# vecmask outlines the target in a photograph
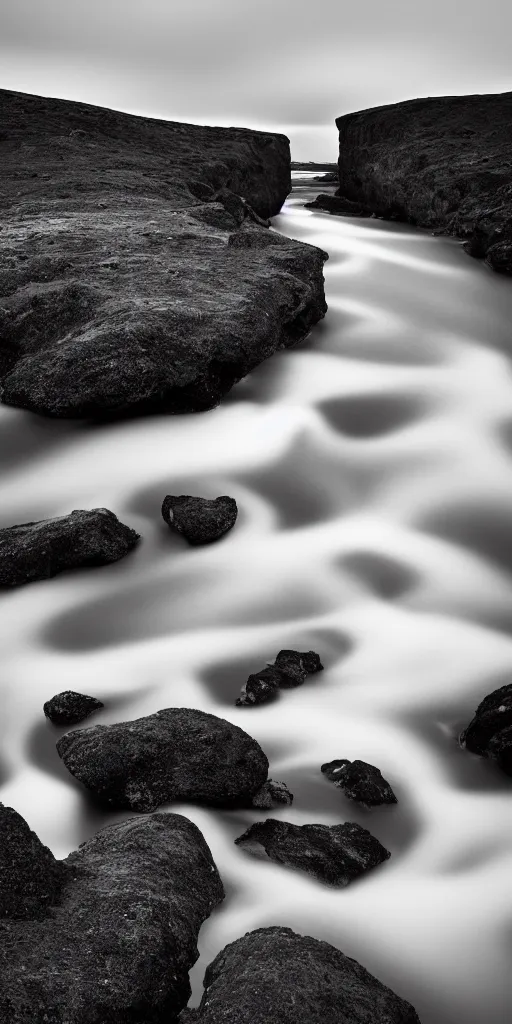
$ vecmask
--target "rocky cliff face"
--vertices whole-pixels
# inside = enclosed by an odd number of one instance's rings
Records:
[[[289,143],[285,136],[236,128],[225,129],[164,122],[70,102],[0,91],[0,158],[3,166],[0,199],[3,227],[0,237],[0,375],[3,379],[3,401],[49,415],[66,417],[115,415],[135,411],[200,409],[214,406],[231,385],[278,348],[298,342],[325,312],[322,267],[327,255],[313,247],[289,241],[268,230],[267,219],[278,212],[291,187]]]
[[[484,257],[496,271],[512,273],[512,93],[420,99],[371,109],[337,118],[340,147],[339,165],[340,195],[366,206],[377,214],[440,230],[467,240],[466,248],[473,256]]]

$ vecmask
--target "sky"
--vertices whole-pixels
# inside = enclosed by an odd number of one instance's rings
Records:
[[[415,97],[512,90],[512,0],[281,0],[57,0],[0,0],[0,88],[76,100],[165,119],[226,126],[235,125],[283,132],[290,138],[294,160],[337,160],[336,115]]]

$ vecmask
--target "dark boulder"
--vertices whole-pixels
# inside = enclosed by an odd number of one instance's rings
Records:
[[[52,519],[22,524],[0,529],[0,586],[15,586],[49,578],[67,569],[104,565],[118,560],[123,557],[136,545],[140,538],[136,532],[118,520],[114,513],[107,509],[99,508],[90,510],[75,510],[68,515]]]
[[[250,706],[263,703],[275,696],[281,684],[282,674],[275,666],[269,665],[259,672],[251,674],[244,685],[240,695],[236,701],[236,706]]]
[[[240,695],[236,702],[236,706],[250,706],[263,703],[275,696],[279,688],[288,688],[301,685],[308,675],[323,670],[319,655],[312,651],[306,652],[299,652],[291,650],[281,650],[276,657],[274,665],[267,665],[262,671],[250,675],[243,687]]]
[[[76,724],[83,720],[105,705],[95,698],[72,691],[63,691],[52,698],[43,705],[44,714],[53,724],[61,726]]]
[[[14,920],[37,919],[44,916],[48,908],[58,901],[64,883],[69,873],[63,863],[56,861],[50,850],[43,845],[35,833],[31,831],[25,820],[12,808],[0,804],[0,918],[7,917]]]
[[[34,913],[5,913],[0,923],[0,1018],[8,1024],[157,1024],[174,1022],[190,997],[189,971],[198,957],[197,938],[201,925],[225,894],[209,849],[199,829],[184,816],[173,814],[156,814],[146,819],[135,818],[104,828],[61,863],[49,854],[41,869],[41,855],[15,845],[12,867],[7,869],[7,883],[16,886],[20,870],[24,872],[26,885],[25,909]],[[40,905],[31,906],[30,874],[48,874],[48,867],[59,875],[60,889],[51,895],[51,908],[42,916]],[[16,863],[18,856],[24,863],[20,869]],[[19,906],[24,900],[18,891]],[[39,841],[33,836],[34,849]]]
[[[280,686],[296,686],[301,685],[309,674],[314,674],[323,670],[319,655],[312,651],[306,652],[300,652],[284,649],[279,652],[275,660],[275,664],[284,678]]]
[[[252,800],[252,806],[259,809],[270,809],[277,804],[291,805],[293,801],[293,796],[288,789],[284,782],[279,782],[269,779],[254,796]]]
[[[356,823],[348,822],[332,826],[320,824],[308,824],[300,826],[281,820],[269,818],[262,822],[255,823],[241,836],[236,839],[235,843],[259,855],[263,850],[270,859],[288,866],[299,868],[316,877],[322,882],[335,886],[345,886],[351,881],[389,858],[390,854],[371,833]]]
[[[259,744],[240,728],[214,715],[188,708],[170,708],[137,720],[76,730],[62,736],[57,743],[57,750],[68,770],[103,803],[116,808],[130,808],[137,811],[148,812],[167,802],[175,800],[200,802],[212,805],[250,805],[253,797],[268,779],[268,761]]]
[[[313,200],[304,204],[304,207],[308,209],[319,210],[337,215],[353,217],[367,217],[371,216],[372,212],[366,205],[352,201],[344,197],[325,194],[320,194]]]
[[[414,1008],[383,984],[356,961],[328,943],[309,936],[302,936],[285,927],[268,927],[258,929],[227,945],[206,969],[204,980],[204,993],[199,1009],[183,1011],[179,1024],[299,1024],[364,1024],[421,1024]]]
[[[167,525],[182,534],[190,545],[196,546],[210,543],[220,538],[234,526],[238,512],[236,500],[226,495],[213,499],[209,499],[186,495],[167,495],[164,499],[162,506],[162,516]]]
[[[485,697],[478,707],[472,720],[460,736],[460,744],[473,753],[496,760],[503,771],[512,776],[512,684],[506,684]]]
[[[321,772],[342,791],[348,798],[358,802],[364,807],[369,808],[380,805],[397,803],[397,799],[390,785],[383,777],[379,769],[372,765],[360,760],[350,761],[346,759],[339,759],[321,765]]]

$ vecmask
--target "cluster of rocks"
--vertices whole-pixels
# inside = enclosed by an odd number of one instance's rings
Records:
[[[309,674],[315,674],[323,669],[319,655],[312,651],[306,652],[299,652],[291,650],[281,650],[278,654],[273,665],[268,665],[258,673],[251,674],[244,685],[236,702],[236,706],[251,706],[263,703],[274,697],[279,689],[295,687],[302,685]]]

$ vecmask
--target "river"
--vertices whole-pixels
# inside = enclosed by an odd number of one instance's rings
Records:
[[[42,703],[63,688],[99,696],[107,707],[89,723],[128,720],[171,706],[193,706],[236,722],[257,738],[271,761],[271,778],[286,781],[295,796],[294,805],[271,813],[297,823],[354,821],[367,826],[392,853],[390,861],[342,891],[328,889],[308,876],[253,858],[232,842],[260,813],[172,806],[201,827],[226,885],[226,899],[200,931],[200,959],[192,972],[193,1004],[198,1003],[205,966],[224,945],[254,927],[278,923],[332,942],[414,1004],[423,1024],[509,1024],[511,1003],[512,871],[511,781],[490,764],[459,749],[456,737],[484,695],[512,677],[512,284],[466,256],[456,242],[398,224],[335,217],[303,209],[303,201],[323,189],[298,172],[295,188],[272,227],[329,252],[325,273],[328,314],[300,347],[275,355],[235,388],[219,409],[199,415],[140,419],[102,426],[49,421],[0,406],[0,526],[64,514],[76,508],[108,507],[144,536],[135,553],[110,567],[70,573],[2,595],[0,800],[15,807],[57,856],[62,857],[104,824],[130,816],[99,811],[64,769],[54,750],[58,731],[43,718]],[[165,493],[231,494],[241,509],[235,530],[215,546],[191,550],[162,523],[159,506]],[[318,650],[327,669],[271,704],[249,709],[233,706],[243,681],[286,647]],[[375,763],[392,785],[400,803],[369,812],[350,803],[320,774],[320,764],[341,756]]]

